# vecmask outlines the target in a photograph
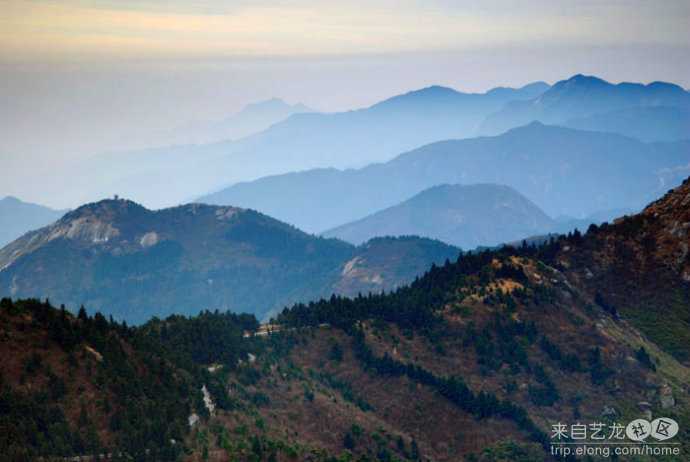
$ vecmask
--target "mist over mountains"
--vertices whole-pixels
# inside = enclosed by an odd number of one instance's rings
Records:
[[[209,121],[202,121],[179,127],[164,134],[161,138],[166,140],[166,145],[189,145],[211,143],[226,140],[235,140],[249,136],[262,131],[294,114],[315,112],[314,110],[300,103],[289,104],[279,98],[272,98],[267,100],[247,105],[239,112],[221,120]]]
[[[633,107],[571,119],[564,122],[564,126],[578,129],[616,133],[650,142],[659,141],[670,141],[688,139],[690,135],[690,109],[678,107],[664,106],[649,106],[647,107]]]
[[[547,91],[531,100],[511,102],[495,114],[488,117],[480,129],[480,134],[497,134],[517,126],[523,125],[535,120],[548,124],[561,124],[579,126],[577,120],[596,116],[598,121],[603,123],[603,130],[627,134],[637,134],[642,139],[652,140],[671,139],[683,139],[688,138],[688,132],[677,132],[672,128],[665,130],[658,126],[663,123],[645,127],[645,123],[658,117],[669,120],[668,111],[682,111],[687,120],[686,112],[690,107],[690,93],[679,86],[664,82],[654,82],[647,85],[626,82],[617,84],[612,84],[596,77],[578,74],[566,80],[558,82]],[[622,119],[627,119],[630,124],[623,124]]]
[[[165,206],[190,201],[201,194],[240,181],[268,175],[321,167],[347,168],[364,166],[372,162],[388,160],[404,151],[438,140],[473,136],[484,118],[499,109],[509,101],[533,98],[549,88],[545,83],[534,83],[519,89],[499,88],[480,94],[463,93],[446,87],[434,86],[392,97],[366,108],[336,113],[306,113],[294,114],[258,133],[235,141],[223,141],[201,145],[175,146],[139,151],[114,153],[97,158],[86,168],[101,179],[98,189],[101,197],[116,194],[135,198],[154,207]],[[173,188],[167,178],[177,178]]]
[[[254,182],[240,183],[217,193],[203,197],[199,201],[218,204],[236,204],[257,209],[310,232],[321,232],[395,205],[430,187],[441,184],[492,183],[510,186],[533,202],[550,216],[568,215],[576,218],[611,209],[622,208],[636,209],[681,181],[690,163],[690,142],[645,143],[620,135],[549,126],[535,122],[498,136],[436,142],[403,154],[388,162],[354,170],[321,169],[263,178]]]
[[[493,246],[530,236],[549,232],[554,228],[555,222],[530,201],[510,187],[488,184],[471,185],[440,185],[425,190],[402,203],[375,213],[352,223],[345,224],[323,233],[324,237],[335,237],[357,245],[377,236],[415,235],[433,238],[469,250],[482,246]]]
[[[97,158],[86,166],[89,176],[99,175],[98,196],[121,195],[134,198],[153,207],[166,206],[190,201],[202,193],[220,189],[224,186],[265,176],[317,168],[359,168],[375,162],[385,162],[402,153],[436,141],[474,137],[480,134],[496,135],[536,120],[546,124],[623,134],[644,141],[675,141],[688,138],[687,112],[690,108],[690,94],[679,86],[658,81],[647,85],[632,83],[612,84],[595,77],[576,75],[551,86],[541,82],[531,84],[519,89],[497,88],[481,94],[464,93],[445,87],[433,86],[395,96],[366,108],[336,113],[299,113],[303,108],[268,102],[269,107],[278,106],[277,114],[262,119],[265,130],[242,138],[195,145],[180,145],[139,151],[114,153]],[[234,120],[241,132],[245,120],[253,120],[252,113],[263,113],[262,106],[248,108]],[[177,178],[172,188],[166,178]]]

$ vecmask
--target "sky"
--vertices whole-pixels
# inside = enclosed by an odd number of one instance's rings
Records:
[[[520,0],[468,1],[422,0],[198,0],[2,0],[0,9],[0,197],[8,194],[58,207],[73,207],[71,195],[61,193],[78,172],[78,160],[113,151],[165,144],[163,133],[191,122],[224,118],[249,103],[275,96],[328,112],[366,106],[394,94],[434,84],[447,85],[463,91],[483,91],[498,85],[517,86],[541,79],[551,83],[578,73],[594,74],[611,81],[671,81],[690,88],[690,3],[686,0]]]

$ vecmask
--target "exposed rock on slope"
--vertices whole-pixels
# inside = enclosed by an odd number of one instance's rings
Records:
[[[0,295],[16,297],[46,297],[74,308],[82,304],[132,322],[142,322],[155,315],[162,316],[174,313],[193,314],[204,308],[252,312],[260,317],[272,310],[293,302],[327,296],[336,289],[348,293],[389,290],[411,280],[432,263],[456,257],[458,250],[445,244],[414,239],[399,242],[397,251],[384,253],[385,257],[364,269],[378,274],[374,280],[351,279],[341,273],[345,263],[358,256],[364,261],[369,261],[368,253],[384,242],[360,249],[341,241],[316,237],[254,211],[244,209],[193,204],[157,211],[150,211],[135,203],[123,200],[107,200],[81,207],[50,226],[30,233],[0,250]],[[410,259],[401,259],[407,245]]]

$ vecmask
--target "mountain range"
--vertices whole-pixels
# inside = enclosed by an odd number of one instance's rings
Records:
[[[181,203],[208,191],[242,180],[292,171],[323,167],[360,167],[372,162],[388,160],[400,153],[442,139],[471,137],[475,134],[484,117],[498,110],[508,101],[534,98],[550,87],[539,81],[518,89],[498,88],[480,94],[462,93],[447,87],[433,86],[390,98],[365,108],[337,113],[304,113],[294,114],[258,133],[233,141],[227,140],[200,145],[182,145],[130,152],[117,152],[95,158],[86,168],[100,179],[97,190],[100,197],[116,194],[132,197],[155,207]],[[167,178],[178,178],[173,189]]]
[[[578,74],[566,80],[558,82],[541,95],[529,100],[511,102],[499,111],[486,119],[479,132],[483,134],[497,134],[507,130],[536,120],[548,124],[564,125],[579,128],[594,128],[604,131],[611,131],[637,137],[643,140],[674,140],[688,138],[688,110],[690,110],[690,93],[679,86],[664,82],[654,82],[647,85],[627,82],[612,84],[596,77]],[[663,126],[670,121],[670,127]]]
[[[470,462],[554,461],[553,447],[562,447],[553,426],[564,425],[566,442],[578,423],[602,422],[606,430],[641,419],[671,419],[679,425],[667,433],[671,456],[651,456],[649,460],[683,461],[690,446],[689,344],[690,254],[690,178],[637,214],[579,233],[558,237],[542,246],[507,247],[467,254],[429,269],[425,275],[390,293],[296,303],[262,326],[251,315],[205,312],[193,317],[169,316],[133,328],[81,310],[76,316],[36,300],[0,300],[0,375],[3,379],[0,402],[8,423],[6,438],[0,438],[0,451],[14,460],[88,455],[118,451],[131,459],[182,460],[352,460]],[[133,207],[124,202],[106,206]]]
[[[12,241],[18,238],[27,232],[47,225],[55,221],[63,215],[67,211],[56,210],[36,204],[24,202],[11,196],[0,199],[0,248]]]
[[[142,322],[154,316],[163,316],[175,313],[194,314],[205,308],[250,312],[260,317],[291,302],[327,296],[334,292],[351,295],[361,292],[391,290],[411,280],[432,264],[455,258],[460,250],[444,243],[412,237],[401,239],[375,239],[359,247],[334,239],[315,237],[253,210],[193,204],[155,211],[151,211],[131,201],[116,199],[85,205],[67,214],[54,224],[29,233],[0,250],[0,296],[49,298],[55,302],[75,306],[83,304],[129,322]]]
[[[667,143],[646,143],[617,134],[585,131],[533,123],[498,136],[436,142],[400,155],[391,161],[358,169],[318,169],[267,177],[251,182],[239,183],[216,193],[202,197],[199,201],[214,204],[232,204],[256,209],[310,232],[323,232],[399,204],[426,189],[441,184],[495,183],[512,187],[552,217],[566,215],[577,218],[607,210],[623,208],[638,210],[645,204],[679,183],[689,173],[690,157],[690,140]]]
[[[493,246],[553,230],[555,222],[529,200],[510,187],[490,184],[472,185],[439,185],[425,190],[398,205],[380,211],[354,222],[343,225],[323,233],[324,237],[335,237],[357,245],[377,236],[415,235],[437,239],[461,248],[470,250],[480,246]]]
[[[538,82],[518,89],[498,88],[480,94],[462,93],[446,87],[433,86],[395,96],[365,108],[337,113],[295,113],[263,130],[243,138],[200,144],[180,145],[130,152],[119,152],[97,157],[81,168],[99,175],[99,183],[93,186],[92,196],[102,197],[117,194],[134,197],[152,207],[159,207],[182,203],[231,184],[267,176],[318,168],[360,168],[373,162],[385,162],[404,152],[438,141],[496,134],[537,121],[547,124],[621,134],[645,141],[675,141],[687,139],[690,104],[689,93],[677,85],[660,81],[648,84],[628,83],[612,84],[596,77],[576,75],[551,86]],[[177,178],[174,188],[166,179]]]

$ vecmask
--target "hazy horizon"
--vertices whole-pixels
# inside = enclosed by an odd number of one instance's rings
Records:
[[[662,80],[690,88],[690,50],[687,27],[690,5],[681,1],[665,2],[664,7],[645,1],[568,2],[535,0],[517,5],[511,1],[477,2],[421,1],[323,4],[310,0],[267,2],[230,2],[210,0],[189,5],[185,2],[48,0],[24,1],[10,0],[0,21],[0,69],[4,78],[0,91],[0,197],[9,195],[59,208],[78,206],[83,197],[73,191],[79,188],[79,161],[107,152],[166,145],[165,133],[193,122],[221,120],[250,103],[276,97],[330,113],[364,107],[394,95],[432,85],[442,85],[468,92],[482,92],[497,86],[518,87],[540,79],[552,83],[579,73],[594,75],[615,83],[623,81],[648,82]]]

